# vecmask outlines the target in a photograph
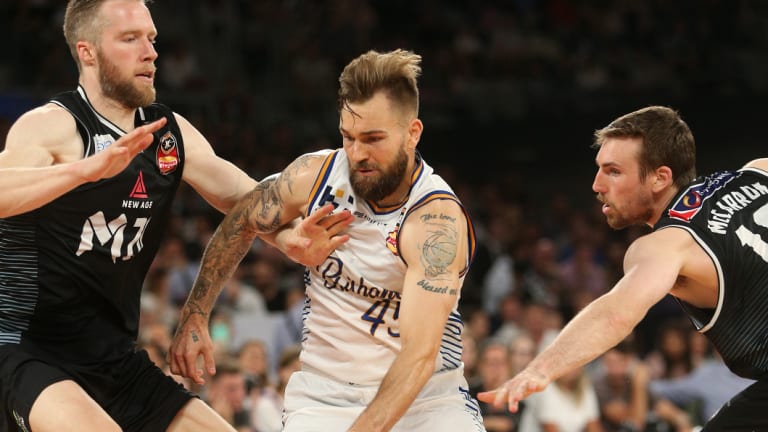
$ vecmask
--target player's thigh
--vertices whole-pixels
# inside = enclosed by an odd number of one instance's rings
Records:
[[[166,432],[235,432],[234,427],[230,425],[217,413],[208,405],[196,398],[190,400],[178,413],[168,428]]]
[[[283,432],[316,432],[339,431],[346,431],[360,414],[364,408],[324,406],[314,406],[293,411],[285,417]]]
[[[115,421],[77,384],[70,380],[63,380],[50,385],[43,390],[32,405],[29,416],[29,421],[31,428],[34,432],[103,432],[122,431]]]

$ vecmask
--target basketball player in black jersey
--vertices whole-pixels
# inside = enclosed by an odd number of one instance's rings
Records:
[[[181,181],[186,181],[217,209],[225,212],[257,183],[233,165],[217,157],[208,142],[186,119],[154,101],[155,49],[156,30],[144,0],[70,0],[65,13],[64,34],[81,73],[77,90],[56,96],[50,103],[23,114],[12,127],[0,156],[0,339],[0,431],[76,431],[80,432],[139,431],[235,431],[220,416],[153,365],[144,351],[136,352],[140,293],[144,277],[161,242],[173,197]],[[347,238],[337,234],[352,218],[348,215],[329,216],[331,205],[325,213],[267,239],[299,262],[316,264]],[[202,383],[201,371],[194,379]]]
[[[768,158],[753,160],[739,170],[720,172],[696,179],[694,139],[688,127],[675,111],[665,107],[652,106],[624,115],[595,133],[598,169],[593,185],[609,225],[616,229],[642,224],[652,227],[653,232],[638,239],[629,247],[624,259],[625,275],[611,291],[594,301],[568,323],[554,342],[532,361],[526,369],[496,390],[480,394],[478,399],[500,406],[506,403],[511,411],[516,411],[520,400],[543,389],[556,378],[594,359],[624,339],[645,315],[649,308],[669,293],[676,298],[698,331],[706,335],[734,373],[758,381],[734,397],[704,427],[704,431],[768,431],[768,259]]]

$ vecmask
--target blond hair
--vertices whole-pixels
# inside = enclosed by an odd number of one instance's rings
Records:
[[[407,50],[397,49],[392,51],[383,53],[371,50],[352,60],[344,69],[339,78],[340,86],[338,94],[338,104],[339,110],[345,109],[349,110],[349,104],[369,101],[378,91],[384,91],[392,103],[408,114],[417,117],[419,109],[419,92],[416,80],[421,73],[421,56]]]

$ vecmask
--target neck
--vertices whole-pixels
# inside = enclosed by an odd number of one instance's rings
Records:
[[[133,130],[135,126],[134,124],[135,108],[129,108],[115,100],[104,95],[98,80],[81,77],[79,82],[85,91],[89,101],[93,107],[99,114],[127,132]]]
[[[674,197],[675,197],[679,190],[676,186],[673,185],[660,194],[656,202],[651,219],[647,223],[648,226],[653,227],[659,220],[662,216],[664,211],[669,205]]]
[[[376,202],[375,201],[376,206],[381,207],[389,207],[397,205],[405,201],[409,194],[410,190],[410,181],[406,182],[402,182],[395,192],[384,198]],[[410,176],[407,177],[410,179]]]

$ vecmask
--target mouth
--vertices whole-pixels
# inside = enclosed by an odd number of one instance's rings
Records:
[[[146,83],[152,84],[154,81],[155,74],[155,70],[148,70],[146,71],[140,72],[136,74],[136,77],[143,81],[148,82]]]

